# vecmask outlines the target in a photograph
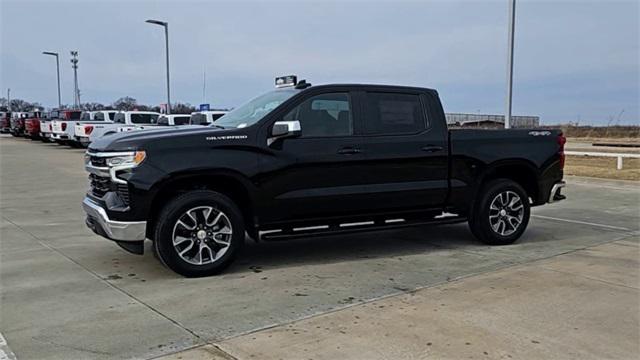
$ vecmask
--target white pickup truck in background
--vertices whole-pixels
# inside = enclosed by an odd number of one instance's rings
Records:
[[[74,127],[74,123],[80,119],[81,115],[81,111],[77,110],[61,110],[52,112],[51,131],[51,139],[60,144],[66,144],[73,140]]]
[[[158,118],[157,125],[160,126],[170,126],[189,125],[191,116],[187,114],[172,114],[168,115],[164,114]]]
[[[76,124],[74,128],[74,139],[81,147],[87,147],[90,142],[90,135],[95,131],[99,131],[99,129],[103,129],[107,124],[112,124],[114,120],[115,116],[118,111],[114,110],[104,110],[100,111],[96,111],[84,112],[81,116],[81,121]]]
[[[194,112],[191,114],[191,118],[189,124],[194,125],[209,125],[227,113],[229,111],[223,110],[213,110],[211,111],[204,111]]]
[[[160,114],[156,112],[140,111],[123,111],[115,114],[113,123],[107,123],[101,128],[93,128],[89,137],[89,143],[100,137],[107,134],[112,133],[135,130],[142,130],[156,127],[158,118]]]

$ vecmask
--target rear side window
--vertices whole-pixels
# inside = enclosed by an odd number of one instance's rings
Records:
[[[90,113],[86,112],[83,112],[81,115],[80,120],[87,121],[87,120],[91,120],[90,117]]]
[[[105,119],[104,113],[100,112],[94,115],[94,121],[104,121]]]
[[[124,124],[125,122],[125,114],[121,113],[119,113],[115,115],[114,122],[116,123],[120,123]]]
[[[81,112],[74,111],[72,112],[68,112],[67,115],[67,120],[79,120],[81,115]]]
[[[157,125],[163,126],[167,126],[169,125],[169,121],[168,117],[164,116],[160,116],[157,121]]]
[[[190,117],[188,116],[177,116],[175,117],[174,118],[174,125],[182,125],[189,124]]]
[[[425,117],[422,108],[419,95],[415,94],[381,93],[369,92],[366,96],[367,115],[365,120],[364,129],[365,134],[378,135],[408,134],[420,132],[426,128],[425,121]]]
[[[154,124],[157,122],[158,116],[157,114],[131,114],[131,122],[135,124]]]

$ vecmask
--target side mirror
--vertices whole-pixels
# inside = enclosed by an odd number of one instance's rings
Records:
[[[293,121],[279,121],[275,122],[271,130],[270,138],[268,140],[268,145],[271,145],[274,141],[278,139],[292,137],[296,137],[301,135],[301,128],[300,123],[297,119]]]

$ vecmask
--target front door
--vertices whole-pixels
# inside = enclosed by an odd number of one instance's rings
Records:
[[[325,92],[311,94],[290,108],[280,120],[287,121],[299,120],[301,127],[300,137],[281,139],[269,146],[272,154],[260,156],[261,176],[257,184],[264,202],[260,214],[261,222],[276,222],[282,220],[298,220],[350,214],[361,210],[362,185],[365,181],[363,175],[366,168],[365,157],[361,150],[359,138],[354,136],[354,124],[356,116],[352,100],[352,94],[348,92]]]

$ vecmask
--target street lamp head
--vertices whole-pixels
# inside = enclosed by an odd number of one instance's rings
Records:
[[[46,52],[42,52],[42,54],[56,56],[58,56],[58,53],[53,52],[49,52],[45,51]]]
[[[169,23],[157,20],[150,19],[145,21],[148,23],[153,24],[154,24],[167,27],[165,26],[169,25],[167,24]]]

